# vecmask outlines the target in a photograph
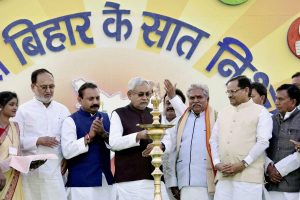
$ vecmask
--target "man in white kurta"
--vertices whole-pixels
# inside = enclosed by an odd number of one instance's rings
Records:
[[[61,126],[64,119],[70,114],[67,108],[63,105],[53,100],[54,88],[55,88],[53,75],[48,71],[44,69],[40,69],[33,72],[31,78],[32,82],[31,87],[35,95],[33,99],[21,105],[18,110],[15,119],[19,124],[21,135],[21,147],[23,155],[47,154],[48,153],[56,154],[59,158],[56,160],[49,160],[43,165],[37,169],[31,171],[27,174],[23,174],[23,188],[26,199],[31,200],[66,200],[66,194],[61,171],[61,167],[62,155],[60,142],[61,134]]]
[[[244,76],[239,76],[231,79],[227,82],[227,92],[231,106],[229,106],[218,113],[218,118],[214,126],[212,135],[210,141],[214,165],[217,170],[217,182],[214,200],[261,200],[263,192],[264,172],[265,150],[268,146],[272,131],[272,120],[269,113],[263,106],[256,104],[249,98],[251,93],[251,84],[249,79]]]
[[[173,131],[169,129],[174,129],[179,119],[184,112],[188,108],[185,104],[185,97],[182,92],[173,85],[169,80],[165,80],[164,82],[166,93],[163,99],[163,108],[164,110],[162,114],[162,118],[161,123],[164,124],[171,124],[175,126],[172,128],[167,129],[165,133],[170,135]],[[176,160],[176,154],[175,147],[173,152],[166,153],[162,156],[163,166],[163,170],[165,183],[170,200],[175,200],[175,198],[179,198],[179,190],[177,186],[175,168],[174,168]],[[176,144],[176,134],[171,136],[162,138],[162,143],[166,143],[164,140],[170,139],[172,144]]]
[[[196,84],[192,84],[188,90],[187,94],[189,101],[189,108],[182,116],[175,128],[167,130],[167,132],[171,131],[171,138],[176,137],[172,141],[171,155],[175,155],[176,164],[174,161],[170,167],[173,174],[170,178],[170,180],[166,179],[166,182],[171,182],[172,184],[180,189],[180,200],[196,200],[200,197],[204,200],[212,199],[212,195],[214,191],[214,184],[213,182],[214,176],[212,168],[212,162],[210,154],[210,148],[208,144],[208,141],[210,137],[210,131],[215,119],[213,110],[208,106],[209,92],[207,85]]]

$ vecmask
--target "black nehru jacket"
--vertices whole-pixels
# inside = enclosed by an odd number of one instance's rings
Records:
[[[282,159],[294,153],[295,151],[294,145],[289,141],[292,139],[296,141],[300,141],[300,112],[297,108],[291,115],[290,117],[285,120],[282,120],[279,114],[273,115],[273,126],[272,137],[270,140],[270,144],[267,150],[267,156],[276,163]],[[280,183],[276,183],[269,182],[266,186],[267,190],[271,191],[288,192],[299,192],[300,188],[300,167],[286,175]]]
[[[154,168],[151,163],[151,157],[143,157],[142,152],[152,140],[140,140],[140,146],[133,147],[119,151],[115,151],[115,180],[117,183],[131,181],[142,180],[144,179],[153,180],[151,173],[153,172]],[[143,130],[143,129],[135,125],[139,124],[150,124],[153,122],[152,115],[149,113],[153,110],[149,108],[142,110],[135,109],[132,105],[128,105],[124,107],[115,110],[119,116],[123,127],[123,136],[133,133],[138,132]]]

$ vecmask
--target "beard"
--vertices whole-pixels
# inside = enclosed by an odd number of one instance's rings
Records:
[[[48,98],[43,97],[35,95],[35,98],[43,103],[47,104],[51,102],[53,98],[53,96]]]

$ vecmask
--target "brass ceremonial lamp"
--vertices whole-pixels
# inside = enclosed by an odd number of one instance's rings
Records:
[[[165,129],[167,129],[172,127],[175,125],[171,125],[161,124],[159,121],[159,114],[160,116],[159,108],[159,104],[160,100],[157,94],[156,89],[155,87],[154,89],[154,96],[151,101],[151,102],[153,106],[153,110],[151,113],[153,117],[153,123],[151,124],[140,124],[136,125],[147,130],[148,132],[148,136],[153,140],[153,144],[154,146],[150,154],[152,158],[151,164],[152,162],[152,164],[155,168],[151,175],[154,177],[154,200],[162,200],[161,191],[161,177],[163,173],[162,172],[159,167],[161,166],[162,162],[162,158],[163,152],[160,147],[162,137],[165,135]]]

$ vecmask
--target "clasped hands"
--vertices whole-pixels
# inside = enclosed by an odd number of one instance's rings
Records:
[[[101,136],[100,137],[104,139],[108,139],[108,137],[107,133],[104,128],[103,123],[103,118],[99,119],[99,117],[96,117],[96,118],[92,123],[89,133],[90,138],[92,139],[93,138],[97,135]]]
[[[267,168],[267,174],[268,176],[270,181],[274,183],[278,183],[281,182],[281,181],[283,178],[279,172],[276,168],[274,164],[272,163],[270,163]]]
[[[232,163],[223,164],[225,163],[220,163],[216,165],[215,166],[216,170],[220,171],[223,175],[224,176],[233,176],[242,171],[246,168],[245,167],[242,161],[236,163],[230,164]]]

